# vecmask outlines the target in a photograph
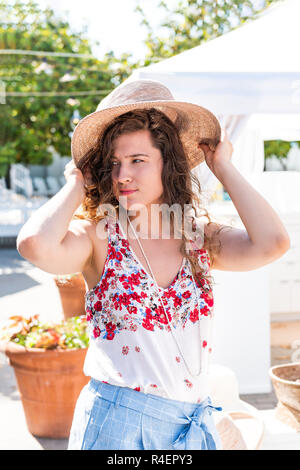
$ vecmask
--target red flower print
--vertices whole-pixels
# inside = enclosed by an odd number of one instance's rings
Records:
[[[142,326],[146,329],[150,331],[153,331],[154,329],[154,325],[149,322],[149,320],[143,319]]]
[[[130,330],[132,331],[136,331],[137,329],[137,325],[133,324],[130,325]]]
[[[140,352],[140,347],[136,346],[135,349],[136,352]]]
[[[175,358],[178,363],[182,360],[180,358],[179,356],[175,356],[177,357]]]
[[[197,321],[198,319],[199,321],[199,313],[197,308],[195,308],[190,314],[190,319],[192,323],[193,321],[193,323]]]
[[[203,298],[205,302],[206,302],[209,307],[212,307],[214,305],[214,301],[213,297],[208,293],[204,292],[201,294],[201,298]]]
[[[155,314],[157,318],[160,323],[167,324],[168,322],[163,308],[161,307],[163,306],[159,306],[159,307],[155,309]]]
[[[130,314],[136,314],[137,312],[137,307],[133,306],[127,306],[127,309]]]
[[[101,288],[102,292],[106,292],[104,291],[108,290],[109,285],[107,280],[105,279],[103,279],[101,283]]]
[[[169,297],[171,297],[175,298],[177,293],[176,294],[176,289],[175,291],[172,287],[172,289],[170,289],[169,293]]]
[[[204,340],[202,343],[202,347],[205,348],[207,345],[207,341]]]
[[[102,303],[101,301],[97,301],[94,305],[94,309],[97,311],[101,311],[102,309]]]
[[[106,381],[101,381],[104,383],[108,384],[108,382]]]
[[[115,248],[111,245],[110,244],[111,254],[109,258],[112,259],[114,259],[116,256],[116,252]]]
[[[128,294],[124,293],[121,297],[120,295],[120,299],[122,303],[122,304],[126,306],[126,305],[130,305],[130,296]]]
[[[204,306],[201,310],[200,308],[201,315],[208,316],[210,313],[210,311],[207,306]]]
[[[106,277],[111,278],[109,277],[114,277],[115,275],[115,270],[110,268],[108,268],[106,273]]]
[[[210,354],[212,352],[212,348],[210,347],[208,351]]]
[[[115,259],[119,260],[117,261],[122,261],[123,257],[123,256],[120,252],[116,252]]]
[[[100,328],[96,326],[93,331],[93,334],[95,338],[99,337],[101,333],[101,332]]]
[[[131,280],[134,285],[138,286],[140,283],[140,278],[139,274],[137,274],[133,273],[131,276]]]
[[[129,248],[129,244],[127,240],[123,239],[122,240],[122,246],[128,248]]]
[[[182,297],[186,299],[190,297],[191,296],[191,292],[189,291],[185,291],[182,295]]]
[[[87,312],[86,317],[87,322],[91,321],[92,317],[92,314],[89,312]]]
[[[132,299],[137,301],[140,302],[141,302],[140,297],[136,292],[134,292],[130,295]]]
[[[204,288],[206,283],[205,279],[203,278],[200,279],[199,276],[196,276],[195,280],[196,282],[197,287]]]
[[[187,387],[191,388],[193,385],[188,379],[185,379],[184,382],[186,383]]]
[[[177,307],[182,305],[182,299],[177,296],[176,296],[174,300],[174,307]]]
[[[122,306],[120,302],[114,302],[114,309],[117,310],[119,309],[120,311],[122,308]]]
[[[108,322],[110,323],[107,323],[106,328],[107,331],[114,331],[116,328],[116,324],[115,326],[112,322]]]
[[[122,349],[122,353],[123,355],[127,355],[129,351],[129,347],[127,346],[123,346]]]
[[[157,388],[157,385],[155,384],[150,384],[151,387],[156,388]]]
[[[137,388],[133,388],[135,389],[133,390],[140,391],[140,387],[135,387]]]
[[[107,333],[106,339],[110,340],[114,340],[113,339],[115,335],[115,334],[114,330],[116,329],[116,325],[112,324],[112,322],[110,322],[106,325],[106,329]]]

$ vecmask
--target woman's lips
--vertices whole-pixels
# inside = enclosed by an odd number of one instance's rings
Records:
[[[138,190],[120,190],[120,194],[123,195],[128,195],[133,193],[137,191]]]

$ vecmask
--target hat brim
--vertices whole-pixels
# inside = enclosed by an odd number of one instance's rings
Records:
[[[218,413],[215,417],[216,426],[222,443],[222,450],[258,450],[261,448],[265,432],[265,425],[263,420],[258,416],[251,414],[253,413],[237,410],[226,412],[221,415]]]
[[[208,144],[210,149],[214,151],[221,138],[221,127],[216,117],[207,109],[195,104],[180,101],[170,100],[165,101],[150,101],[138,102],[98,110],[84,117],[77,125],[73,133],[71,141],[71,154],[76,165],[84,155],[93,147],[97,144],[106,126],[116,117],[129,111],[136,109],[145,109],[156,108],[164,113],[175,123],[179,123],[180,128],[179,133],[185,152],[187,156],[190,169],[192,169],[206,159],[203,150],[199,147],[199,143],[204,143]]]

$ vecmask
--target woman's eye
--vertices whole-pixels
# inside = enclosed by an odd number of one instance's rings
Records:
[[[111,162],[112,167],[113,166],[117,166],[115,165],[118,164],[118,162],[116,161],[115,161]],[[133,162],[139,161],[137,162],[143,162],[143,160],[139,159],[134,159]]]

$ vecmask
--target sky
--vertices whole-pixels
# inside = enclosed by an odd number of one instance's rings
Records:
[[[134,11],[138,0],[85,0],[81,1],[67,0],[35,0],[42,6],[49,6],[58,14],[62,14],[69,22],[72,28],[81,30],[82,24],[88,24],[88,29],[87,36],[92,40],[98,40],[101,46],[93,48],[93,52],[100,60],[107,51],[113,50],[117,56],[124,52],[128,52],[132,54],[134,59],[143,59],[146,52],[146,47],[143,42],[147,35],[147,31],[146,27],[140,24],[141,20],[140,14]],[[143,0],[139,2],[150,20],[152,27],[157,27],[165,16],[165,10],[158,7],[159,0]],[[173,6],[178,5],[179,0],[165,0],[168,6]],[[260,5],[263,0],[251,0],[256,5]]]
[[[93,52],[97,57],[101,58],[106,51],[113,50],[117,56],[124,52],[132,53],[135,59],[140,59],[144,57],[146,49],[142,41],[146,38],[147,32],[145,26],[140,25],[141,19],[140,13],[134,12],[137,0],[83,0],[82,2],[71,0],[39,0],[36,2],[42,6],[49,6],[58,14],[63,14],[68,20],[73,29],[80,29],[83,24],[88,24],[88,37],[92,40],[98,40],[101,46],[93,48]],[[164,16],[164,10],[158,7],[159,0],[143,0],[142,5],[153,25],[159,25],[160,21]],[[177,4],[178,0],[167,0],[168,5]]]

